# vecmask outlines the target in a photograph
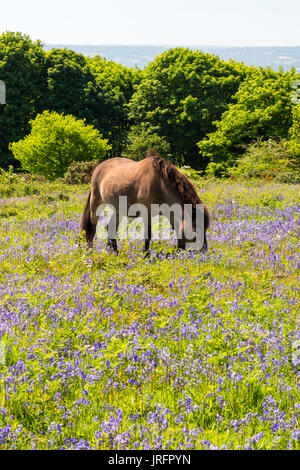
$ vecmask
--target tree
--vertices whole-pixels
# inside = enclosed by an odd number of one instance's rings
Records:
[[[106,60],[97,55],[92,58],[87,58],[88,65],[96,80],[97,86],[103,87],[105,95],[110,101],[111,105],[110,110],[109,137],[113,147],[114,154],[121,154],[125,146],[130,125],[128,114],[128,104],[134,92],[134,87],[140,82],[142,75],[141,71],[125,67],[113,61]]]
[[[5,82],[6,88],[6,104],[0,106],[0,166],[7,168],[11,164],[16,162],[9,151],[9,142],[18,140],[24,136],[29,130],[29,120],[35,117],[36,114],[41,111],[43,98],[45,90],[45,54],[40,41],[33,42],[28,36],[20,33],[6,32],[0,36],[0,78]]]
[[[44,108],[59,113],[71,114],[80,119],[85,119],[87,123],[92,125],[96,128],[107,138],[111,140],[111,132],[113,109],[114,106],[112,98],[105,90],[103,84],[97,82],[95,77],[89,67],[86,59],[83,55],[67,49],[53,49],[47,55],[46,68],[47,66],[47,84],[48,90],[47,97],[44,103]]]
[[[47,55],[47,74],[48,96],[44,108],[58,112],[71,114],[77,117],[86,119],[87,123],[91,124],[101,132],[111,142],[113,154],[120,153],[124,145],[129,127],[128,122],[128,113],[126,106],[133,92],[133,84],[137,72],[110,61],[102,59],[98,56],[91,58],[85,57],[81,54],[65,49],[53,49]]]
[[[290,139],[288,143],[288,146],[290,150],[294,155],[298,163],[298,166],[300,166],[300,104],[299,104],[293,108],[293,122],[289,132]]]
[[[198,145],[201,154],[211,162],[208,167],[208,172],[220,176],[226,173],[228,167],[232,166],[233,162],[243,153],[248,145],[259,138],[266,140],[273,138],[286,138],[292,123],[292,102],[291,98],[293,90],[292,86],[295,79],[295,74],[294,70],[285,73],[282,71],[276,72],[269,68],[253,68],[246,79],[241,85],[234,98],[233,102],[224,113],[221,120],[216,123],[216,131],[207,135]]]
[[[174,48],[157,57],[144,71],[142,79],[131,99],[129,106],[130,112],[129,116],[136,125],[144,123],[148,126],[157,128],[160,136],[165,138],[170,145],[172,154],[176,160],[184,162],[198,168],[206,165],[199,158],[199,151],[197,144],[200,138],[204,138],[207,133],[215,130],[213,122],[219,119],[228,106],[246,75],[247,67],[239,63],[222,61],[218,57],[183,48]]]
[[[44,104],[45,109],[53,110],[59,113],[63,113],[72,114],[78,117],[82,117],[85,107],[88,84],[93,78],[91,72],[86,64],[86,60],[83,55],[67,49],[53,49],[47,53],[46,61],[47,77],[47,95]]]
[[[34,120],[30,121],[31,129],[31,133],[22,140],[9,145],[16,159],[20,161],[23,169],[32,173],[41,174],[50,179],[54,179],[58,177],[62,177],[72,161],[85,161],[96,160],[101,161],[110,149],[110,145],[93,126],[85,124],[84,120],[77,120],[74,116],[68,115],[61,115],[55,112],[46,111],[38,115]]]

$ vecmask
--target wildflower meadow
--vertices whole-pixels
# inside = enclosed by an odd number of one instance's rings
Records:
[[[299,310],[299,185],[260,182],[242,183],[199,179],[195,182],[200,196],[210,209],[211,219],[207,253],[177,251],[174,239],[152,242],[149,259],[144,257],[141,240],[121,240],[118,256],[108,248],[104,240],[98,238],[92,251],[88,249],[79,234],[78,225],[88,189],[87,185],[68,186],[62,183],[25,183],[20,180],[11,184],[9,194],[1,193],[0,224],[0,449],[242,449],[299,449],[299,321],[297,317]]]

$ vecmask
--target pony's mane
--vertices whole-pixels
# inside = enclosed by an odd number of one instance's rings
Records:
[[[198,204],[204,204],[199,197],[193,184],[170,162],[161,157],[155,150],[148,150],[146,157],[152,159],[153,165],[158,171],[165,182],[170,185],[174,187],[179,193],[181,197],[183,204],[192,204],[193,208]],[[206,206],[204,206],[204,211],[205,229],[207,229],[209,225],[209,214],[208,210]]]
[[[202,202],[198,196],[195,188],[191,182],[170,162],[162,158],[156,151],[152,150],[148,150],[147,157],[151,158],[153,162],[153,166],[157,169],[162,177],[166,183],[174,187],[180,194],[183,203],[190,204],[194,206],[197,204],[202,204]]]

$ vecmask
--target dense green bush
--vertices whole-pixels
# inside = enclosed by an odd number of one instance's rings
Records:
[[[151,149],[155,150],[164,158],[171,159],[170,149],[170,145],[165,138],[158,135],[153,128],[147,127],[143,124],[139,126],[133,126],[128,135],[127,144],[124,154],[124,156],[131,158],[135,160],[140,160],[145,158],[147,150]]]
[[[288,149],[286,141],[275,141],[270,139],[267,141],[262,141],[260,140],[248,147],[245,153],[241,158],[237,160],[237,166],[228,169],[228,173],[231,177],[248,179],[255,178],[272,179],[283,182],[297,182],[296,169],[295,160],[290,150]],[[300,176],[298,173],[298,183],[300,180]]]
[[[20,179],[19,180],[30,183],[45,183],[50,181],[43,175],[41,174],[35,174],[18,172],[16,176]]]
[[[201,154],[209,159],[208,173],[222,176],[238,157],[244,153],[246,146],[261,137],[265,140],[272,138],[287,138],[292,121],[292,112],[293,106],[291,98],[293,91],[293,83],[295,79],[295,74],[293,70],[289,72],[275,72],[271,69],[257,69],[253,68],[247,79],[243,82],[235,96],[235,101],[223,115],[221,120],[216,123],[217,130],[209,134],[198,144]]]
[[[203,176],[203,172],[202,171],[198,171],[190,167],[190,166],[185,165],[180,167],[180,172],[184,174],[189,180],[194,180],[192,181],[197,182],[198,187],[199,186],[202,184],[201,177]]]
[[[296,158],[299,165],[300,153],[300,104],[299,104],[293,108],[293,123],[289,131],[290,139],[288,143],[289,148]]]
[[[99,160],[93,160],[91,161],[81,162],[77,161],[73,161],[69,166],[64,179],[67,184],[86,184],[90,183],[91,178],[94,168],[99,164]]]
[[[18,142],[9,145],[16,159],[20,161],[23,169],[33,173],[42,174],[51,179],[63,176],[72,161],[87,161],[96,159],[100,160],[104,158],[110,148],[106,139],[103,139],[99,131],[92,126],[88,125],[82,120],[77,120],[74,116],[68,115],[61,115],[55,112],[45,111],[30,122],[32,130],[30,134]]]
[[[22,196],[28,196],[34,194],[39,194],[41,187],[45,188],[45,184],[50,182],[42,175],[35,175],[27,173],[18,173],[14,172],[12,164],[7,171],[1,168],[0,169],[0,198],[9,198],[15,196],[21,197]]]
[[[0,184],[26,183],[30,183],[35,182],[43,183],[47,182],[47,180],[44,175],[32,174],[28,173],[14,172],[13,166],[11,165],[10,165],[8,170],[7,171],[1,168],[0,169]]]

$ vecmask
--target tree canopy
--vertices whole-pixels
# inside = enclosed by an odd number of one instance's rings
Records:
[[[134,90],[134,86],[140,82],[142,75],[141,71],[128,68],[121,65],[115,62],[106,60],[97,55],[92,58],[87,58],[87,62],[90,70],[95,78],[97,86],[102,88],[107,101],[106,111],[109,121],[106,127],[102,125],[103,132],[110,140],[112,144],[113,154],[120,155],[126,146],[127,135],[130,128],[130,124],[128,114],[128,104],[132,97]]]
[[[24,136],[30,129],[29,120],[35,117],[36,113],[42,110],[43,95],[45,88],[45,77],[43,72],[45,65],[45,54],[40,41],[33,42],[28,36],[18,33],[7,32],[0,36],[0,78],[5,82],[6,88],[6,104],[0,106],[0,166],[7,168],[14,161],[8,150],[8,146],[10,142],[18,140]]]
[[[247,67],[239,63],[222,61],[218,57],[184,48],[174,48],[162,54],[146,67],[142,79],[135,92],[129,105],[130,111],[130,117],[136,125],[143,123],[153,128],[157,134],[165,138],[171,147],[171,152],[175,161],[184,162],[196,167],[206,166],[199,158],[198,141],[214,130],[213,122],[221,118],[246,75]]]
[[[101,132],[105,138],[109,139],[111,146],[111,154],[120,154],[125,145],[129,126],[127,105],[132,95],[134,84],[138,82],[141,72],[129,69],[113,62],[102,59],[98,56],[92,59],[67,49],[53,49],[46,53],[40,41],[33,42],[29,37],[20,33],[8,32],[0,36],[0,79],[5,82],[7,95],[6,105],[0,107],[0,165],[7,168],[10,163],[18,164],[9,150],[9,143],[23,138],[30,130],[29,121],[44,110],[48,110],[72,115],[80,119],[84,119]]]
[[[299,168],[300,166],[300,104],[299,104],[293,108],[293,120],[292,125],[289,131],[290,140],[289,141],[288,145],[291,151],[295,156],[298,163]]]
[[[71,50],[56,48],[46,53],[40,41],[33,42],[29,37],[20,33],[7,32],[0,36],[0,79],[6,84],[6,104],[0,106],[0,166],[7,168],[12,162],[16,167],[22,159],[16,160],[9,149],[9,144],[21,140],[24,149],[24,139],[28,134],[35,117],[45,111],[54,112],[61,116],[72,116],[92,126],[108,143],[106,157],[125,155],[134,158],[143,158],[148,147],[155,148],[165,157],[178,164],[184,164],[217,176],[227,175],[229,169],[244,153],[248,146],[262,141],[287,139],[287,145],[292,153],[299,156],[299,89],[299,77],[294,70],[286,72],[264,68],[250,67],[232,60],[224,61],[215,56],[186,48],[174,48],[158,56],[143,70],[135,70],[98,56],[88,57]],[[11,148],[16,152],[16,143]]]
[[[287,138],[292,121],[292,112],[293,106],[291,98],[293,90],[292,86],[295,79],[295,74],[294,70],[285,73],[282,71],[276,72],[269,68],[265,69],[259,69],[253,68],[241,85],[234,98],[234,102],[229,105],[228,110],[224,112],[221,119],[216,124],[216,131],[207,135],[199,144],[200,154],[210,161],[209,169],[218,176],[226,171],[227,167],[232,165],[235,160],[245,151],[246,146],[259,138],[266,140],[272,138]]]

